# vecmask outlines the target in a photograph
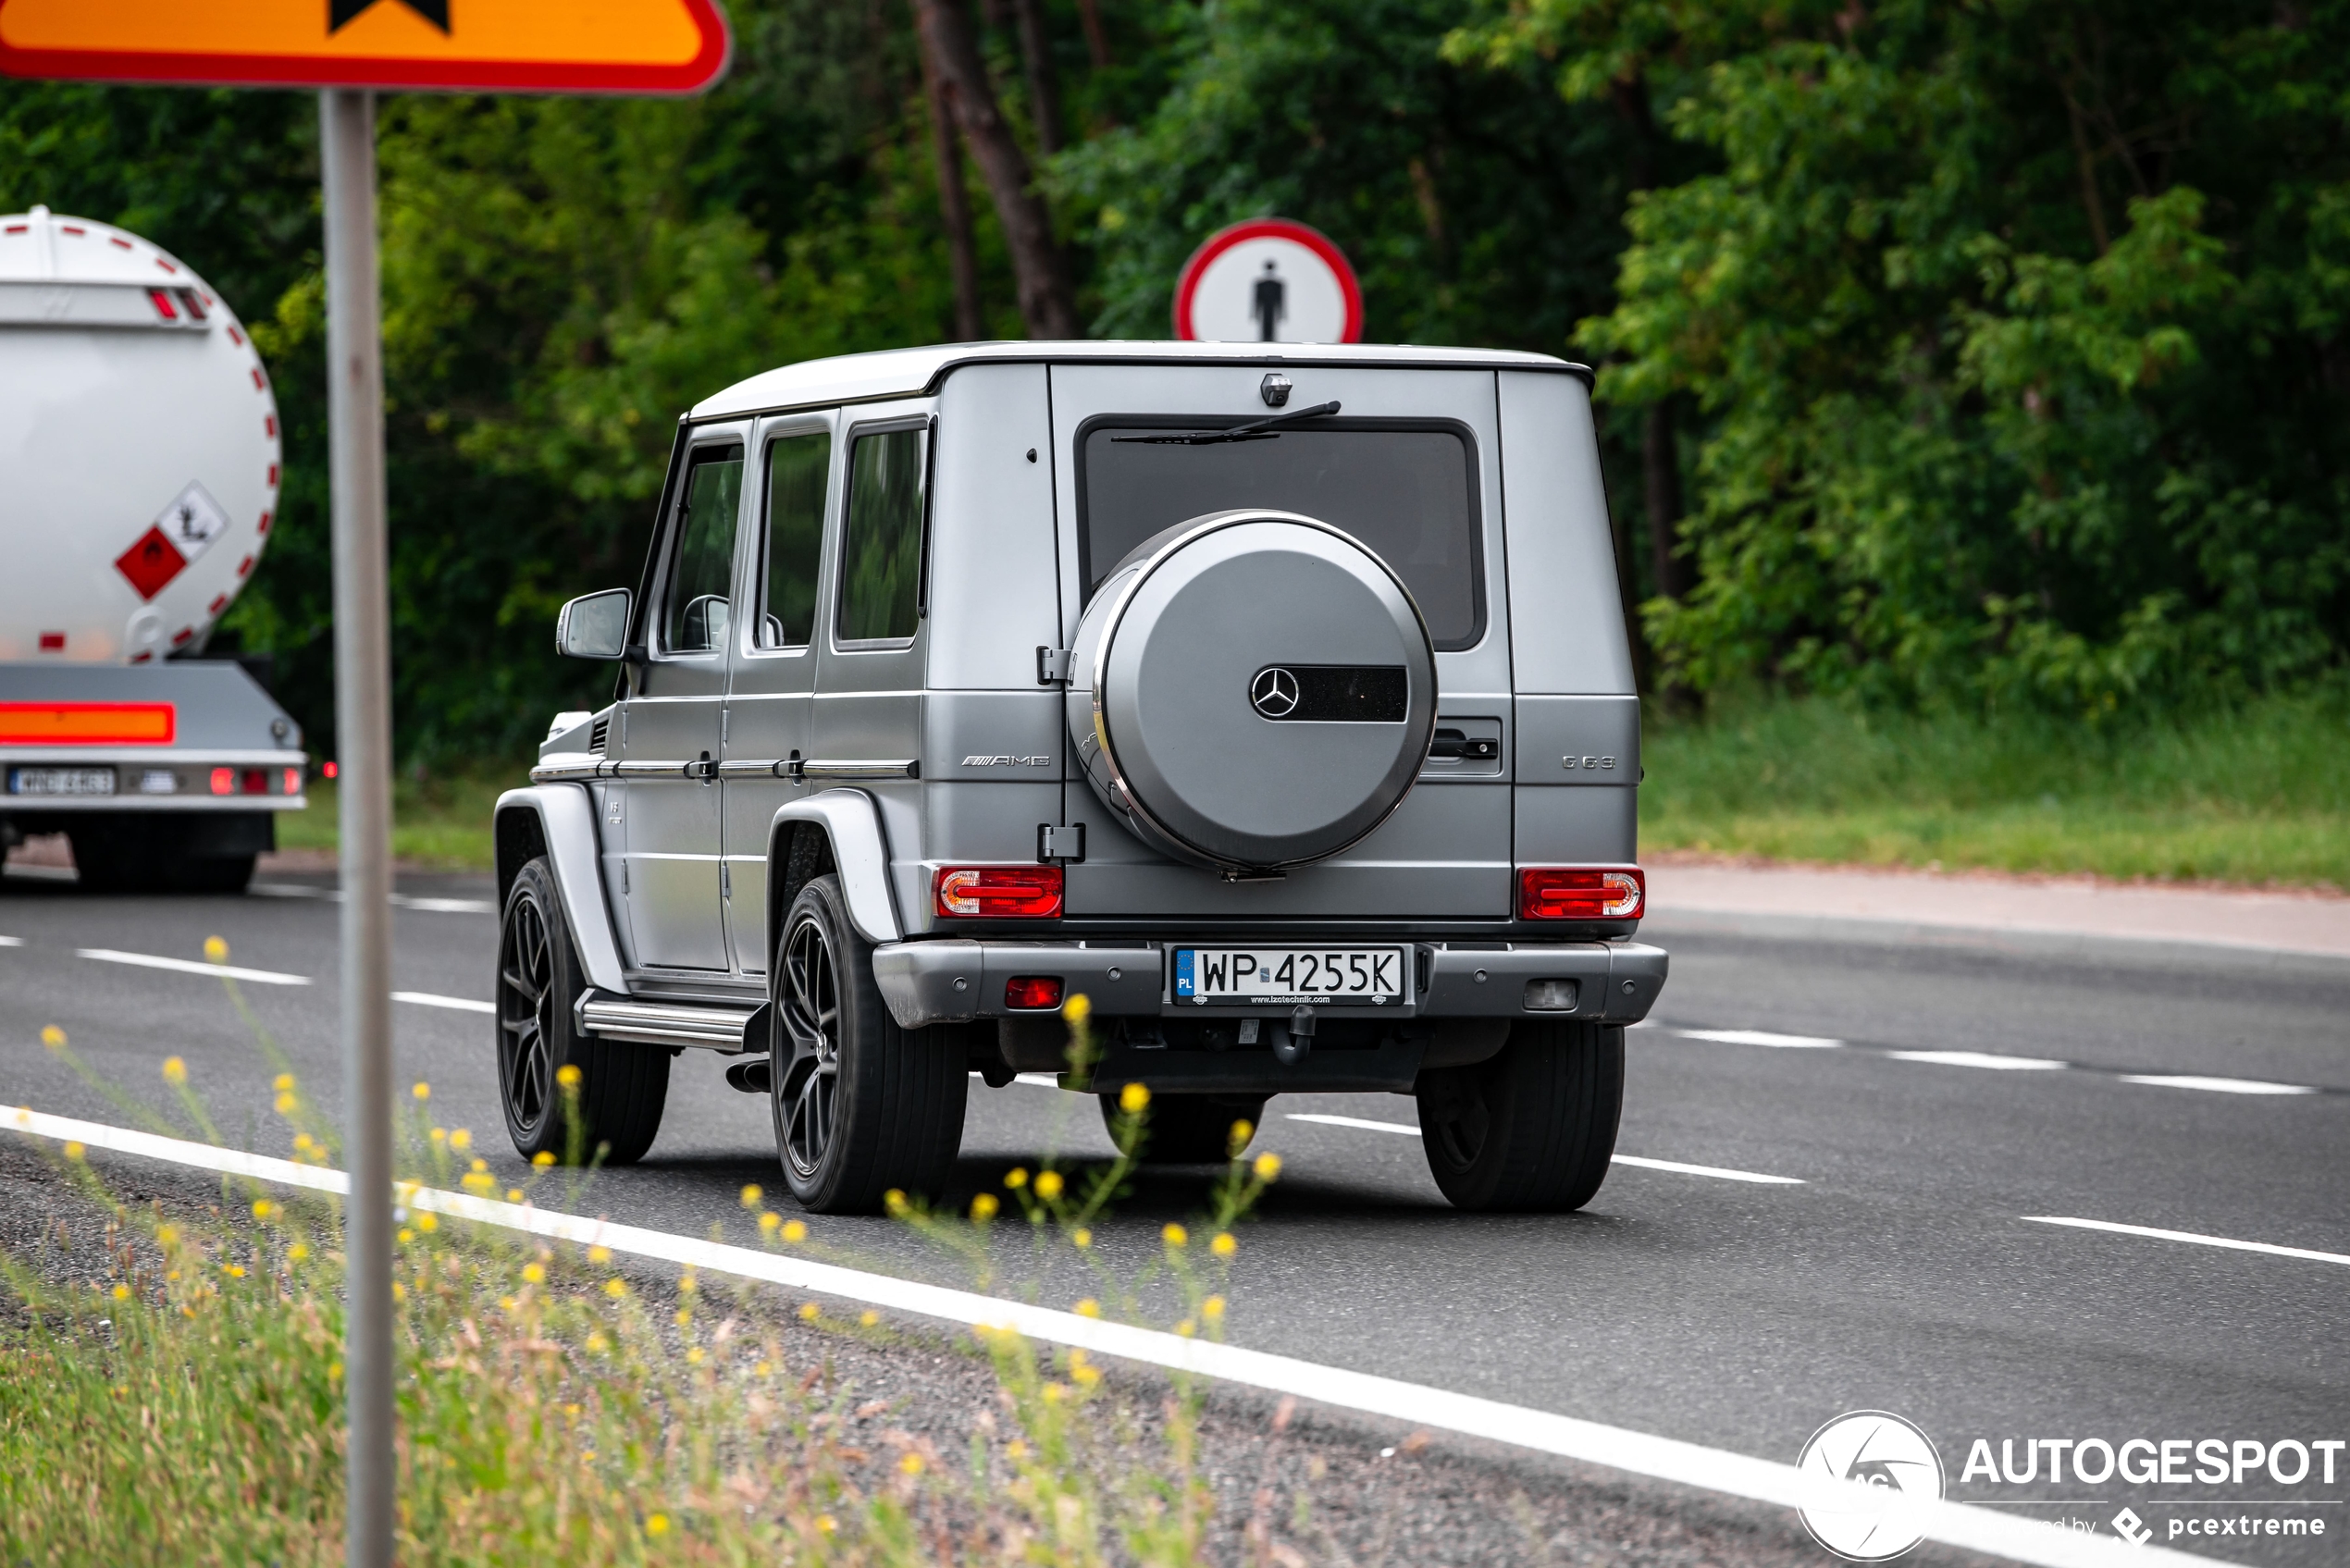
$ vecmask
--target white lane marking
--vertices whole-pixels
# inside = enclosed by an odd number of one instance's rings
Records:
[[[1800,1179],[1623,1154],[1611,1155],[1613,1163],[1664,1171],[1750,1183],[1778,1185],[1806,1185],[1804,1179]]]
[[[418,992],[396,991],[390,994],[392,1001],[440,1008],[484,1014],[494,1014],[497,1006],[492,1003]]]
[[[2349,1266],[2350,1255],[2172,1230],[2074,1217],[2021,1216],[2030,1222],[2192,1243],[2229,1250],[2243,1251]]]
[[[393,894],[389,900],[396,907],[428,912],[498,914],[498,905],[489,900],[422,896]],[[249,893],[265,897],[311,899],[340,903],[342,895],[339,889],[317,887],[302,884],[255,883],[249,885]]]
[[[1613,1163],[1657,1170],[1761,1184],[1806,1184],[1804,1179],[1618,1154],[1611,1156]],[[1416,1136],[1421,1132],[1419,1127],[1334,1115],[1305,1113],[1284,1113],[1286,1119]]]
[[[2065,1068],[2069,1064],[2059,1060],[1993,1054],[1961,1050],[1890,1050],[1885,1053],[1891,1059],[1930,1064],[1974,1068],[1994,1070],[2056,1070]]]
[[[10,936],[0,936],[0,946],[6,946],[13,947],[25,945],[25,939]]]
[[[1712,1030],[1678,1029],[1672,1031],[1687,1038],[1719,1043],[1782,1048],[1809,1049],[1840,1048],[1845,1043],[1838,1039],[1786,1034],[1752,1030]]]
[[[1336,1115],[1304,1113],[1284,1113],[1286,1119],[1313,1123],[1402,1134],[1416,1137],[1420,1136],[1420,1129],[1416,1126],[1379,1121]]]
[[[402,1197],[411,1207],[687,1266],[704,1268],[970,1327],[1008,1327],[1033,1340],[1212,1377],[1411,1424],[1438,1427],[1651,1477],[1792,1508],[1875,1512],[1889,1505],[1884,1489],[1806,1474],[1792,1465],[1453,1391],[828,1264],[439,1190],[402,1185]],[[1929,1539],[2048,1568],[2112,1568],[2211,1561],[2155,1545],[2137,1546],[1973,1505],[1919,1500],[1905,1519]],[[187,1166],[340,1194],[349,1191],[344,1172],[19,1108],[0,1111],[0,1127]]]
[[[104,949],[77,948],[77,956],[88,959],[179,972],[278,985],[311,985],[309,977],[198,961]]]
[[[2250,1080],[2188,1075],[2121,1075],[2122,1081],[2146,1085],[2228,1093],[2261,1095],[2300,1095],[2319,1093],[2314,1087]]]

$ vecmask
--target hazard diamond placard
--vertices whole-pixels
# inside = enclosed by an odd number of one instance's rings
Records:
[[[713,0],[0,0],[0,74],[105,80],[472,91],[683,93],[705,89],[724,72],[729,53],[729,31]]]

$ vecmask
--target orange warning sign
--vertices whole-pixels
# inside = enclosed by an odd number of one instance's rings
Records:
[[[104,80],[474,91],[681,93],[705,89],[724,71],[730,46],[728,29],[713,0],[0,0],[0,74]]]

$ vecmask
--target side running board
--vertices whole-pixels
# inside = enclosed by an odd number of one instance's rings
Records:
[[[681,1047],[693,1046],[734,1055],[764,1046],[766,1003],[753,1006],[713,1003],[641,1002],[616,997],[591,989],[582,994],[575,1012],[579,1030],[609,1039]]]

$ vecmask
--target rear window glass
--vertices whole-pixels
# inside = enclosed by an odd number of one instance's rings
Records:
[[[1466,438],[1454,427],[1404,426],[1339,421],[1331,427],[1284,429],[1278,438],[1200,446],[1119,441],[1117,438],[1218,427],[1238,422],[1228,418],[1175,420],[1104,420],[1083,432],[1081,458],[1081,537],[1087,596],[1131,549],[1164,529],[1208,512],[1250,507],[1299,512],[1343,529],[1383,559],[1410,590],[1440,650],[1470,648],[1483,633],[1483,611],[1472,458]]]

